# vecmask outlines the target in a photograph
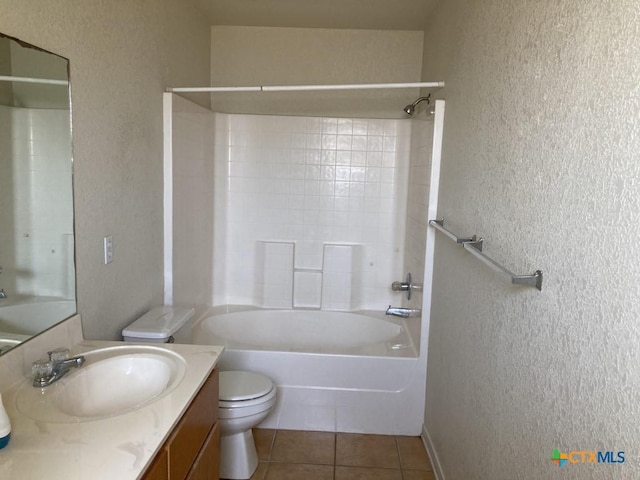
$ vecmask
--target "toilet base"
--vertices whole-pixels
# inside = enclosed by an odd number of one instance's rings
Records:
[[[220,443],[220,478],[231,480],[249,480],[257,468],[258,464],[258,457],[251,429],[246,431],[226,436],[221,436]]]

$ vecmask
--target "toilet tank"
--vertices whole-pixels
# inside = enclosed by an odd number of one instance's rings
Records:
[[[122,334],[124,341],[143,343],[162,343],[173,342],[173,336],[182,328],[188,325],[195,312],[193,308],[166,306],[158,306],[146,313],[123,330]]]

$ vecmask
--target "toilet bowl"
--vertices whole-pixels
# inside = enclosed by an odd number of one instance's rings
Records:
[[[260,374],[243,371],[226,371],[219,374],[219,384],[218,420],[220,427],[220,479],[245,480],[251,477],[258,465],[258,458],[253,437],[252,430],[268,416],[276,401],[276,387],[270,379]],[[194,309],[181,307],[161,306],[153,309],[124,329],[122,333],[125,341],[159,343],[174,342],[174,335],[182,334],[179,338],[190,338],[190,334],[185,333],[191,328],[191,320],[194,315]]]
[[[218,419],[221,433],[220,450],[220,479],[244,480],[249,479],[257,468],[258,458],[252,433],[252,429],[264,420],[268,416],[276,401],[276,387],[270,379],[260,374],[243,371],[222,371],[220,375],[220,388],[218,412]]]

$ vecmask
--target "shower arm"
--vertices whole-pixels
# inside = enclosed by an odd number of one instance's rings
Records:
[[[424,101],[428,104],[430,104],[431,97],[431,93],[430,93],[426,96],[420,97],[413,102],[413,103],[408,105],[404,107],[403,111],[409,115],[413,115],[415,111],[416,106],[420,103]]]

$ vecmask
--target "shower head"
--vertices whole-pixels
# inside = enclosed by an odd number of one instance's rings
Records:
[[[408,105],[404,107],[403,111],[409,115],[413,115],[415,111],[416,106],[423,101],[426,101],[429,105],[430,101],[431,94],[429,94],[425,97],[420,97],[411,104]]]

